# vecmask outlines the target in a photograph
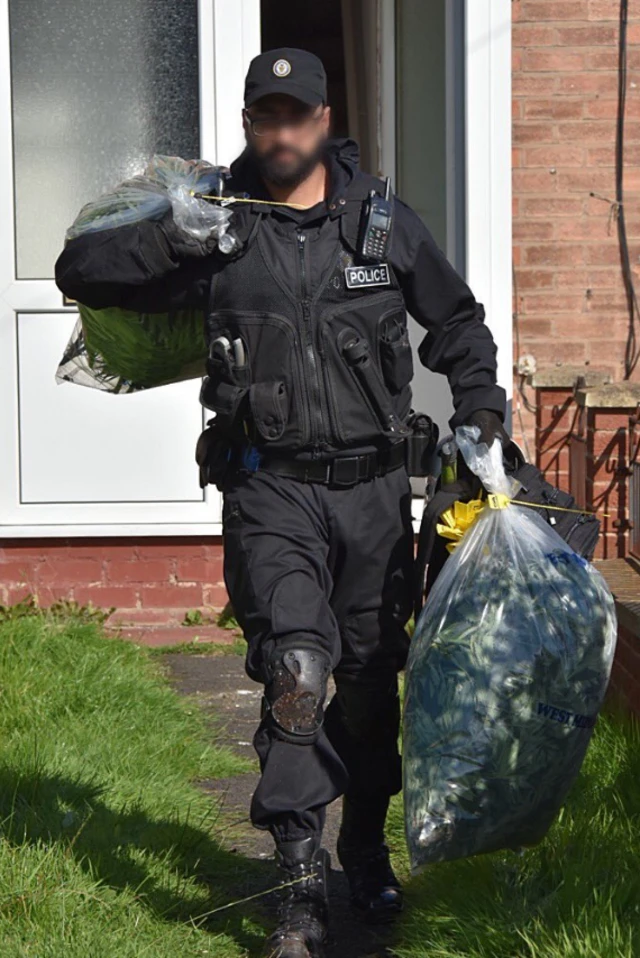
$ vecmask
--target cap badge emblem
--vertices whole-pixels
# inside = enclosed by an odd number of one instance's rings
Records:
[[[285,59],[279,59],[273,63],[273,72],[276,76],[280,77],[284,77],[288,76],[291,72],[291,65],[289,61]]]

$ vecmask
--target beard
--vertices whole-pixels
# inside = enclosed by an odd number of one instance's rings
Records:
[[[259,172],[263,180],[278,187],[293,188],[305,180],[321,161],[324,151],[324,144],[320,143],[311,154],[305,154],[292,147],[287,147],[287,153],[294,153],[295,158],[291,160],[284,160],[280,155],[283,151],[283,147],[275,146],[265,154],[259,155],[254,151],[252,151]]]

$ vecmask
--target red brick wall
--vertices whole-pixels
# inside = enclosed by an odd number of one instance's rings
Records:
[[[220,538],[171,537],[92,539],[88,538],[4,540],[0,546],[0,603],[13,604],[28,594],[34,595],[43,607],[61,598],[72,599],[83,605],[90,603],[101,608],[117,607],[119,621],[130,622],[181,621],[188,609],[222,609],[227,600],[222,571],[222,547]]]
[[[540,369],[557,363],[594,364],[622,378],[627,316],[616,229],[610,218],[611,208],[607,201],[589,196],[593,191],[609,199],[614,199],[615,130],[617,109],[619,0],[513,0],[513,109],[514,258],[519,328],[515,337],[517,355],[532,353]],[[632,262],[640,289],[640,3],[630,3],[626,129],[625,205]],[[534,413],[521,409],[528,437],[533,438]],[[514,418],[517,435],[520,431],[517,414]]]

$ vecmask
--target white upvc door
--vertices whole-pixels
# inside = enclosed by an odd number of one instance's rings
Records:
[[[69,84],[84,51],[73,49],[58,63],[52,46],[50,85],[47,74],[33,77],[34,117],[15,110],[18,96],[31,81],[15,60],[24,55],[20,32],[10,32],[10,14],[19,19],[32,0],[0,0],[0,536],[171,534],[219,533],[220,529],[220,498],[215,489],[202,492],[198,485],[194,453],[196,439],[203,426],[203,413],[198,401],[198,380],[122,397],[69,384],[57,385],[53,375],[77,317],[75,308],[67,306],[52,279],[51,222],[60,197],[42,190],[42,182],[33,182],[34,195],[41,191],[35,218],[24,176],[31,163],[36,170],[42,158],[27,155],[31,135],[46,156],[50,123],[75,124],[63,98],[51,107],[51,89],[55,90],[59,72]],[[227,164],[242,149],[241,111],[243,78],[249,61],[260,49],[259,0],[193,0],[190,28],[198,34],[193,48],[198,64],[193,102],[199,115],[199,153],[208,160]],[[112,97],[95,116],[95,124],[111,122],[115,141],[139,118],[128,116],[128,99],[115,103]],[[94,5],[84,0],[51,5],[51,17],[82,14]],[[167,63],[151,63],[138,69],[136,76],[142,85],[158,82]],[[101,37],[91,32],[92,15],[88,21],[87,43],[94,46],[96,73],[100,74]],[[163,5],[174,22],[188,5],[180,0],[167,0]],[[60,137],[54,138],[50,163],[62,163]],[[144,30],[145,25],[122,21],[121,31]],[[113,171],[113,183],[134,170]],[[64,190],[72,188],[74,177],[65,174]],[[119,77],[108,77],[117,91]],[[53,181],[46,190],[57,190]]]

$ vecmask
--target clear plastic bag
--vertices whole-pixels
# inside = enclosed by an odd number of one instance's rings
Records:
[[[172,208],[174,219],[179,228],[200,241],[214,234],[219,240],[226,234],[232,214],[230,209],[198,198],[192,194],[197,192],[208,195],[217,190],[220,169],[200,160],[185,160],[179,157],[155,155],[143,173],[123,182],[112,191],[97,198],[83,207],[66,234],[67,240],[87,233],[120,227],[144,220],[161,219],[168,210]]]
[[[56,372],[57,383],[69,382],[113,393],[128,393],[205,376],[207,352],[202,311],[184,309],[170,313],[156,314],[140,313],[116,307],[98,310],[78,304],[80,315]]]
[[[203,376],[205,372],[206,350],[203,312],[188,309],[157,314],[141,313],[116,307],[97,310],[78,303],[79,318],[56,372],[57,382],[70,382],[110,392],[127,393]],[[121,184],[112,191],[85,205],[66,234],[67,240],[87,233],[122,227],[139,221],[161,219],[171,208],[175,223],[182,230],[200,241],[214,235],[221,253],[229,254],[235,249],[236,239],[228,233],[232,209],[197,198],[193,193],[217,194],[220,170],[203,161],[155,155],[143,173]]]
[[[436,580],[417,624],[407,668],[403,750],[406,835],[413,868],[490,851],[534,845],[547,833],[580,769],[608,683],[615,649],[616,621],[613,598],[598,571],[574,552],[533,509],[511,504],[503,508],[485,507],[462,539]],[[504,472],[501,443],[475,445],[478,430],[458,429],[456,438],[464,459],[489,492],[511,497],[518,491]]]

